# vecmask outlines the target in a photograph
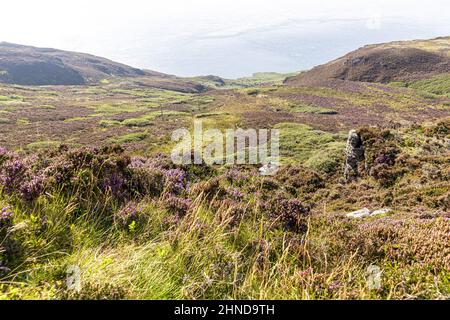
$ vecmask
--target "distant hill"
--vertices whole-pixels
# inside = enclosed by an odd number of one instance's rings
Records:
[[[206,91],[206,87],[196,82],[186,80],[173,76],[153,71],[138,69],[100,57],[84,53],[72,52],[48,48],[40,48],[9,43],[0,42],[0,83],[27,85],[77,85],[96,84],[104,79],[123,78],[141,85],[163,89],[192,93]]]
[[[298,74],[298,72],[287,73],[267,72],[258,72],[249,77],[244,77],[236,79],[227,79],[212,75],[192,77],[186,79],[197,82],[208,87],[218,89],[227,89],[246,88],[255,86],[268,85],[281,85],[287,77],[294,76]]]
[[[0,82],[27,85],[77,85],[97,82],[105,78],[113,76],[120,77],[125,77],[144,76],[150,74],[158,74],[130,67],[126,65],[114,62],[110,60],[87,54],[59,50],[47,48],[40,48],[1,42],[0,45]]]
[[[429,40],[399,41],[382,44],[378,44],[365,46],[331,62],[315,67],[294,77],[290,77],[285,80],[285,84],[292,85],[313,85],[331,79],[337,79],[357,81],[386,83],[394,81],[410,81],[422,79],[450,72],[450,37],[442,37]]]

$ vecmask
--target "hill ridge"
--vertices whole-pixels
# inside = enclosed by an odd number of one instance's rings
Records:
[[[386,83],[393,81],[407,81],[428,78],[433,76],[450,72],[450,37],[445,36],[427,40],[392,41],[387,43],[367,45],[350,52],[343,56],[321,65],[315,67],[296,76],[287,78],[284,83],[288,85],[304,85],[319,84],[324,81],[332,79]]]
[[[78,85],[94,83],[108,77],[133,77],[151,75],[163,76],[164,74],[156,72],[138,69],[109,59],[90,54],[50,48],[46,48],[17,44],[4,41],[0,43],[0,82],[4,83],[28,85]]]

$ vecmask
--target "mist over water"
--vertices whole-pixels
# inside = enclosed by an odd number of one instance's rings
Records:
[[[218,28],[194,34],[190,33],[180,34],[166,30],[160,33],[148,30],[144,26],[131,35],[121,35],[119,31],[114,38],[91,39],[87,38],[75,44],[67,45],[65,49],[87,51],[96,54],[137,67],[183,76],[207,75],[211,74],[229,78],[248,76],[255,72],[267,71],[288,72],[304,70],[338,57],[367,44],[380,43],[389,41],[433,38],[439,36],[450,35],[450,23],[443,24],[390,18],[379,20],[356,19],[340,20],[290,20],[276,25],[252,28],[236,31]],[[119,48],[114,44],[119,39],[125,39]]]

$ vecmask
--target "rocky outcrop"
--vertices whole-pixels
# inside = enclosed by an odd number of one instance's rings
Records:
[[[348,137],[346,151],[346,159],[344,171],[344,178],[348,181],[359,176],[358,169],[360,163],[364,161],[364,147],[362,143],[361,137],[359,135],[355,130],[351,130]]]

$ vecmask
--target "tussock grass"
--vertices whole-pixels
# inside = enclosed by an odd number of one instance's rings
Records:
[[[444,121],[414,126],[389,133],[373,128],[364,128],[367,140],[367,167],[361,167],[361,179],[344,184],[341,178],[347,132],[334,134],[282,119],[274,127],[281,130],[281,151],[284,163],[278,176],[260,177],[256,167],[177,167],[163,157],[133,159],[134,169],[130,169],[130,154],[101,152],[105,148],[72,150],[56,141],[37,141],[28,145],[29,158],[20,162],[22,155],[9,159],[0,148],[0,211],[7,207],[13,218],[0,226],[0,263],[11,270],[0,269],[0,299],[184,299],[381,299],[450,298],[448,228],[448,124]],[[417,95],[371,89],[364,93],[349,93],[327,88],[257,87],[212,97],[143,88],[135,89],[113,89],[106,84],[101,88],[73,88],[75,106],[90,106],[95,115],[118,119],[95,122],[95,133],[116,134],[107,143],[141,144],[140,155],[150,143],[168,154],[172,143],[166,136],[156,137],[162,110],[170,126],[178,117],[188,121],[189,111],[203,120],[203,127],[224,129],[245,127],[246,114],[271,107],[295,105],[292,113],[306,113],[302,117],[316,117],[317,108],[294,99],[295,95],[334,98],[339,103],[370,107],[380,101],[396,108],[407,108],[425,100]],[[365,207],[376,209],[386,206],[393,208],[389,214],[362,220],[347,220],[345,213]],[[79,266],[81,273],[81,292],[70,291],[65,285],[68,266]],[[367,267],[377,265],[383,271],[380,289],[369,289],[367,282]],[[34,170],[46,169],[34,175],[21,171],[22,165]],[[302,219],[302,228],[294,228],[288,224]],[[12,193],[6,186],[20,180]],[[42,174],[46,176],[45,185],[38,185]],[[155,124],[146,131],[140,126]],[[121,149],[108,145],[107,151]],[[80,114],[73,112],[66,115],[73,117]]]
[[[121,136],[113,140],[116,141],[118,143],[123,143],[139,141],[144,140],[148,135],[148,133],[146,132],[135,132],[137,133],[132,133]]]
[[[296,161],[323,172],[334,173],[338,169],[343,161],[346,138],[346,134],[332,134],[318,130],[314,130],[308,125],[293,123],[280,123],[274,127],[280,130],[280,143],[283,147],[281,151],[283,158],[287,161]]]
[[[44,141],[38,141],[31,143],[26,146],[27,149],[32,150],[44,149],[54,147],[59,145],[62,143],[59,141],[46,140]]]
[[[164,228],[164,219],[169,213],[150,204],[143,211],[150,219],[136,230],[120,230],[106,226],[104,212],[78,211],[76,198],[68,199],[55,194],[44,200],[29,215],[19,214],[16,219],[21,221],[15,232],[17,238],[25,238],[28,256],[24,263],[29,266],[25,272],[20,264],[7,278],[0,279],[3,298],[11,299],[46,298],[105,299],[272,299],[344,299],[403,298],[413,295],[420,297],[445,297],[449,292],[444,280],[448,278],[448,272],[442,271],[432,276],[418,266],[393,262],[386,259],[364,260],[358,249],[353,251],[346,247],[345,239],[339,238],[339,229],[357,230],[357,223],[338,219],[332,222],[324,216],[309,219],[309,232],[303,235],[284,234],[270,228],[271,222],[256,210],[236,227],[230,228],[231,210],[223,206],[215,213],[203,199],[198,198],[193,209],[179,224]],[[82,290],[78,293],[65,288],[65,271],[68,266],[78,266],[81,271]],[[374,262],[383,269],[382,286],[381,290],[370,290],[367,285],[367,267]],[[52,223],[43,233],[33,235],[43,216]],[[112,209],[117,207],[111,202]],[[406,277],[408,282],[401,281]]]

